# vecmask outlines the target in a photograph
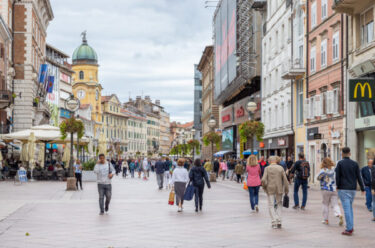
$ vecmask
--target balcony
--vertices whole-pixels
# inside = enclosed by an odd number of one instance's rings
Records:
[[[282,65],[282,78],[285,79],[295,79],[304,75],[305,73],[305,69],[302,60],[298,58],[294,60],[294,63],[290,60]]]
[[[265,0],[254,0],[252,5],[251,8],[258,10],[263,10],[265,9],[267,5],[267,1]]]
[[[340,13],[344,13],[350,15],[356,14],[367,7],[369,7],[373,5],[374,4],[373,0],[334,0],[334,2],[332,8],[335,12]]]
[[[11,102],[12,95],[10,91],[4,90],[0,90],[0,109],[3,109],[9,106]]]

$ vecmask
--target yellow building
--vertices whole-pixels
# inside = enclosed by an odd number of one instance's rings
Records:
[[[101,95],[102,87],[98,80],[98,62],[97,55],[93,48],[88,45],[85,31],[82,35],[82,44],[77,48],[75,50],[72,57],[72,69],[74,72],[73,77],[73,92],[74,96],[78,98],[82,104],[90,104],[92,107],[92,113],[91,111],[92,120],[95,121],[94,136],[95,139],[98,139],[102,130],[102,118]]]

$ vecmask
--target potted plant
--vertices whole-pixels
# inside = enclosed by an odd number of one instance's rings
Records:
[[[97,178],[96,175],[93,170],[95,170],[94,169],[96,162],[95,160],[89,160],[89,161],[82,163],[82,180],[85,181],[93,182],[96,181]]]

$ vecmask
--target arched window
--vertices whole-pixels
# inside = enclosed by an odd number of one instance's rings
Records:
[[[84,73],[85,72],[81,71],[79,73],[79,79],[82,80],[84,79]]]

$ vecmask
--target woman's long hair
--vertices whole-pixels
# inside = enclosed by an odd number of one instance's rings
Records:
[[[255,155],[251,155],[248,157],[247,164],[247,165],[252,166],[252,167],[257,165],[258,164],[257,157]]]
[[[328,169],[332,169],[330,168],[334,167],[334,163],[333,162],[330,158],[326,157],[327,158],[324,158],[321,164],[321,169],[327,168]]]
[[[202,165],[200,159],[195,159],[194,164],[196,167],[201,167]]]

